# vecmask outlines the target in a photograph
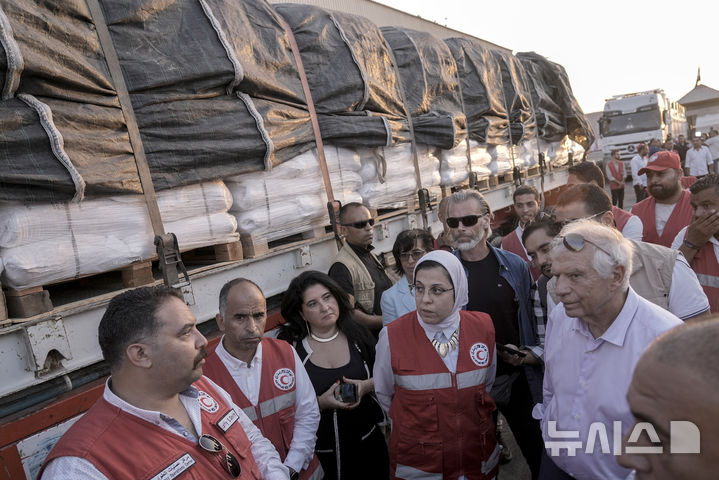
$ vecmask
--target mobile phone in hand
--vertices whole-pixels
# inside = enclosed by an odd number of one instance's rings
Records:
[[[496,344],[496,348],[501,351],[512,354],[517,355],[520,357],[525,357],[526,353],[522,351],[500,344]]]
[[[344,403],[353,403],[357,402],[357,385],[349,383],[340,383],[335,390],[335,398],[340,401]]]

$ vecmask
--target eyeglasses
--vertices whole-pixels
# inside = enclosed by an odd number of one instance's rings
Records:
[[[476,225],[479,219],[487,214],[483,214],[481,215],[469,215],[461,217],[449,217],[446,219],[447,225],[451,228],[457,228],[460,222],[466,227],[470,227]]]
[[[199,445],[205,450],[214,454],[222,456],[222,452],[225,452],[224,457],[224,461],[220,461],[221,465],[234,479],[240,476],[242,472],[241,466],[236,457],[218,440],[212,436],[204,433],[199,439]]]
[[[432,286],[428,290],[430,297],[436,298],[449,291],[454,290],[454,288],[450,288],[446,289],[438,286]],[[424,294],[426,287],[413,284],[409,286],[411,295],[422,298]]]
[[[611,257],[613,256],[606,250],[597,244],[586,239],[580,234],[576,233],[570,233],[562,237],[564,247],[565,246],[569,250],[576,252],[580,252],[585,246],[587,242]]]
[[[372,218],[369,219],[355,222],[351,223],[343,224],[340,225],[347,227],[352,227],[358,229],[364,229],[368,223],[370,226],[374,226],[375,220]]]
[[[407,261],[410,257],[414,260],[416,261],[423,257],[426,253],[426,250],[417,249],[411,251],[400,253],[399,256],[402,261]]]

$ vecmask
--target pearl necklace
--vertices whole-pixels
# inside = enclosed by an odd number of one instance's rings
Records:
[[[337,338],[341,330],[337,329],[337,331],[331,336],[327,338],[317,337],[314,333],[310,332],[310,334],[311,338],[318,342],[322,343],[326,343],[331,341]]]

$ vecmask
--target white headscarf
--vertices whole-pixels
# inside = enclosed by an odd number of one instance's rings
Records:
[[[461,262],[455,255],[443,250],[435,250],[423,256],[416,264],[413,274],[414,280],[418,266],[427,261],[434,261],[442,265],[449,275],[454,289],[454,306],[449,316],[437,324],[431,325],[423,321],[418,310],[417,316],[423,327],[429,332],[445,331],[448,329],[454,330],[459,324],[460,316],[459,312],[468,302],[468,284],[465,270]]]

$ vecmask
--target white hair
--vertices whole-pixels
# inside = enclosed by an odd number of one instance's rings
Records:
[[[592,267],[602,279],[610,278],[615,266],[624,266],[625,271],[621,286],[624,291],[628,288],[632,270],[633,246],[617,229],[606,226],[591,219],[582,219],[571,222],[564,227],[552,243],[552,249],[550,254],[553,260],[568,251],[563,242],[563,236],[574,233],[581,235],[594,250],[594,254],[592,262]]]

